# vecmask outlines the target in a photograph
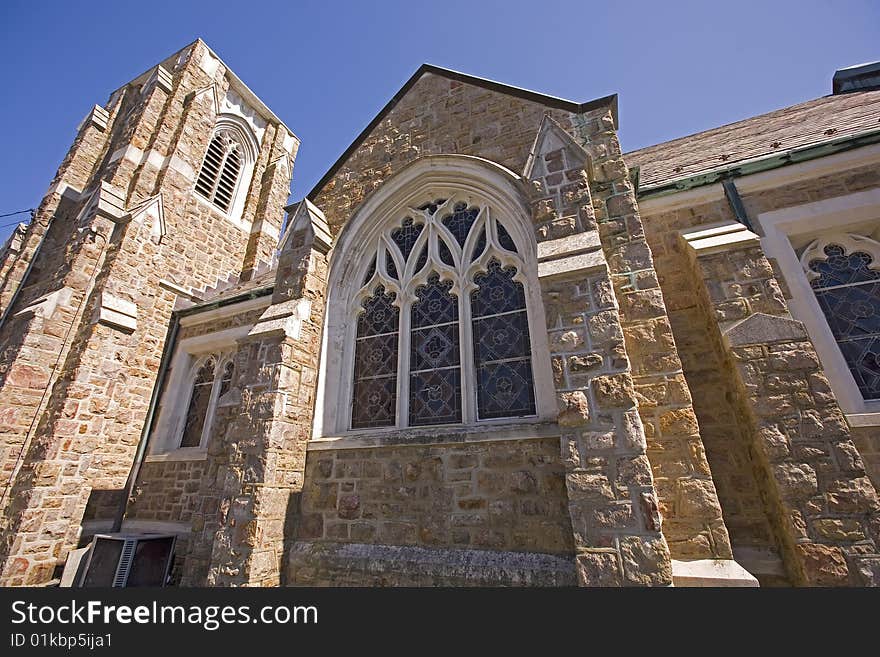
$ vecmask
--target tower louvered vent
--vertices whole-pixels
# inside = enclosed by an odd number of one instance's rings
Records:
[[[225,132],[219,132],[212,139],[205,157],[195,188],[198,193],[226,213],[230,211],[242,169],[242,157],[239,144]]]

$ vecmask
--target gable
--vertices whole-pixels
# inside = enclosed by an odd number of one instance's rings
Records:
[[[323,210],[331,229],[334,233],[364,199],[403,166],[425,154],[460,154],[477,156],[496,162],[514,171],[522,172],[545,116],[551,117],[556,124],[573,136],[579,116],[590,113],[610,113],[616,117],[616,96],[612,95],[587,103],[575,103],[424,64],[357,138],[309,194],[308,198]]]

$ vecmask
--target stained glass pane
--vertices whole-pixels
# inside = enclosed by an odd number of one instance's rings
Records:
[[[479,213],[479,209],[474,207],[469,208],[465,203],[457,203],[453,209],[453,213],[444,217],[442,221],[445,226],[452,232],[461,247],[464,245],[467,236]]]
[[[475,319],[473,323],[473,336],[475,347],[481,361],[485,362],[515,358],[521,358],[530,351],[529,333],[526,312],[522,311],[497,316]]]
[[[450,281],[440,282],[438,274],[434,273],[428,278],[428,283],[416,289],[416,294],[419,300],[412,305],[412,327],[421,327],[458,321],[458,305],[456,297],[450,293],[452,286]]]
[[[811,281],[811,286],[815,289],[880,280],[880,271],[868,269],[874,259],[866,252],[856,251],[847,256],[844,247],[832,244],[825,247],[824,252],[828,257],[824,260],[812,260],[809,264],[810,269],[820,275]]]
[[[358,319],[358,336],[356,340],[352,413],[352,428],[362,428],[388,426],[394,425],[396,420],[396,389],[397,385],[399,310],[392,305],[395,298],[394,293],[386,293],[383,286],[378,286],[373,295],[363,303],[364,311]]]
[[[534,390],[530,362],[526,360],[521,360],[483,365],[479,367],[477,385],[479,418],[486,419],[512,417],[535,414]]]
[[[395,280],[399,278],[398,271],[391,253],[386,252],[386,270],[389,276]]]
[[[214,380],[215,362],[213,358],[209,358],[200,368],[194,381],[190,400],[185,421],[180,447],[199,447],[209,404]]]
[[[474,317],[478,317],[525,309],[524,289],[522,284],[513,280],[516,270],[512,267],[502,268],[499,261],[492,259],[489,263],[487,272],[475,275],[474,281],[480,287],[472,293],[472,309]]]
[[[398,319],[399,311],[393,304],[396,295],[392,292],[386,293],[383,286],[378,286],[373,296],[363,302],[364,312],[359,316],[357,333],[358,337],[398,331]]]
[[[832,244],[824,248],[825,260],[814,259],[809,264],[810,269],[820,275],[811,281],[815,296],[860,391],[864,399],[880,399],[880,273],[869,268],[874,258],[866,252],[856,251],[848,255],[844,247]]]
[[[446,202],[446,199],[438,199],[433,202],[426,203],[418,208],[419,209],[427,212],[432,215],[436,212],[439,206]]]
[[[393,426],[396,418],[396,389],[397,385],[395,376],[356,381],[352,413],[352,429]]]
[[[475,283],[480,287],[471,294],[474,357],[477,369],[477,405],[479,418],[486,419],[534,415],[536,409],[524,288],[521,284],[512,280],[516,272],[512,267],[503,269],[497,260],[491,259],[487,271],[474,277]]]
[[[505,249],[512,252],[517,252],[517,250],[514,242],[507,231],[501,223],[497,223],[497,225],[499,244]]]
[[[410,355],[410,398],[409,419],[410,425],[428,425],[461,422],[461,396],[458,303],[456,297],[450,293],[452,282],[440,282],[437,273],[432,273],[427,283],[416,289],[417,302],[413,303],[411,321],[412,325]]]
[[[442,262],[450,266],[450,267],[454,267],[454,259],[452,254],[445,242],[442,239],[438,239],[438,246],[439,256]]]
[[[402,254],[405,262],[407,260],[411,252],[416,241],[423,230],[423,226],[419,224],[415,224],[412,218],[407,217],[403,222],[401,227],[391,232],[391,238],[396,243]]]
[[[411,348],[411,371],[434,369],[458,365],[460,360],[458,323],[416,330],[412,331]]]
[[[355,371],[359,378],[392,374],[396,373],[397,363],[397,344],[398,336],[396,332],[379,336],[358,339],[355,360]]]
[[[231,360],[225,364],[222,378],[221,380],[218,398],[226,394],[229,390],[231,386],[231,383],[234,372],[234,362]]]
[[[471,259],[472,262],[478,259],[482,254],[486,246],[486,241],[487,243],[485,228],[480,231],[480,233],[473,251]]]
[[[426,371],[412,374],[410,378],[410,424],[414,426],[455,423],[461,421],[461,396],[460,369],[456,367],[451,369]]]
[[[858,386],[865,399],[880,399],[880,336],[843,341],[839,342],[840,348]]]

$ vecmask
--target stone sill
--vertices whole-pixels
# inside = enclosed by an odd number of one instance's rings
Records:
[[[380,447],[412,447],[539,439],[560,437],[560,430],[556,422],[532,422],[528,423],[487,424],[480,426],[415,427],[399,430],[319,437],[311,439],[307,447],[308,451],[314,451],[344,449],[366,449]]]
[[[880,427],[880,412],[870,412],[868,413],[862,413],[846,414],[845,417],[851,428],[870,427]]]
[[[181,448],[167,452],[154,454],[149,455],[145,457],[144,462],[167,462],[190,461],[199,461],[207,459],[207,449],[199,447],[197,448]]]

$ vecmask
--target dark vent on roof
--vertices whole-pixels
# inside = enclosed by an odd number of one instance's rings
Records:
[[[856,91],[863,91],[880,89],[880,62],[874,62],[845,68],[837,70],[833,77],[833,95]]]

